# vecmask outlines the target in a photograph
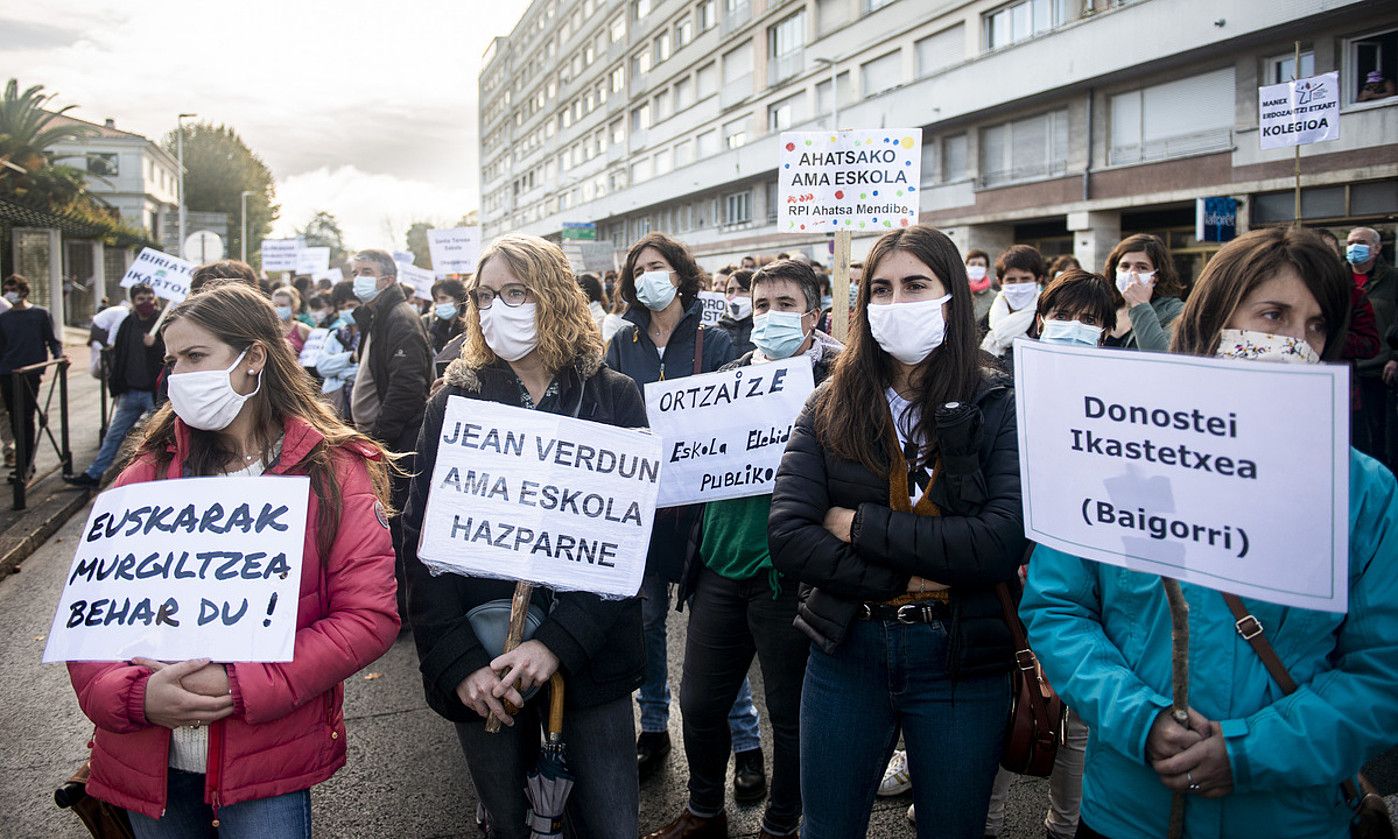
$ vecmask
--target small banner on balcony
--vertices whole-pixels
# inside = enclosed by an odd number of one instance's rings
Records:
[[[779,169],[779,228],[787,233],[849,231],[873,234],[918,223],[922,132],[920,128],[796,132],[784,132],[780,138]]]
[[[1266,149],[1294,146],[1340,139],[1340,91],[1337,71],[1259,88],[1259,129],[1261,148]]]

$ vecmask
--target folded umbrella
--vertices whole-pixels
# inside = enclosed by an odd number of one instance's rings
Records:
[[[531,839],[544,839],[562,836],[564,809],[575,779],[567,767],[562,731],[564,685],[562,676],[556,672],[550,679],[550,709],[538,763],[526,778],[526,792],[531,808],[526,824],[531,830]]]

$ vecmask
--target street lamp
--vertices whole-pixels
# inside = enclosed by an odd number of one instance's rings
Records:
[[[814,60],[818,66],[829,66],[830,70],[831,96],[831,130],[838,130],[838,99],[837,76],[837,62],[833,59],[817,56]]]
[[[177,251],[182,258],[186,236],[186,212],[184,182],[185,170],[183,155],[183,141],[184,135],[183,120],[197,116],[193,113],[180,113],[177,118],[178,131],[177,135],[178,181],[178,222],[179,236]]]
[[[245,264],[247,261],[247,197],[253,193],[247,190],[241,192],[240,200],[241,204],[241,233],[240,237],[241,249],[241,259]]]

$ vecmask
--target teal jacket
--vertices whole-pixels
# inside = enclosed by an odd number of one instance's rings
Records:
[[[1189,604],[1190,705],[1222,727],[1234,781],[1234,793],[1219,799],[1189,798],[1186,810],[1186,837],[1347,837],[1349,814],[1338,784],[1398,740],[1398,489],[1393,475],[1375,461],[1351,451],[1349,614],[1290,608],[1244,599],[1300,688],[1285,697],[1251,647],[1236,632],[1233,618],[1219,592],[1188,584],[1182,586]],[[1082,559],[1039,546],[1030,565],[1021,613],[1048,680],[1091,729],[1083,784],[1082,821],[1112,839],[1167,835],[1172,793],[1160,783],[1145,756],[1145,741],[1156,716],[1171,705],[1171,620],[1159,577]]]

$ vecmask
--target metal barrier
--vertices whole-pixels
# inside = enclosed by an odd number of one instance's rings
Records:
[[[116,397],[109,390],[110,357],[111,351],[103,348],[100,352],[99,402],[100,421],[98,435],[99,446],[103,442],[110,424],[111,419],[114,413]]]
[[[24,425],[32,404],[37,413],[35,434],[37,446],[43,437],[47,437],[60,461],[63,476],[72,476],[72,454],[69,443],[68,400],[67,374],[72,362],[66,357],[14,369],[10,375],[14,409],[10,418],[15,434],[16,465],[13,476],[13,510],[26,509],[26,499],[31,461],[24,432]],[[38,399],[39,394],[31,387],[31,374],[41,374],[50,367],[57,367],[57,375],[50,380],[47,396],[41,406]],[[55,388],[59,394],[59,438],[55,439],[51,428],[50,417]]]

